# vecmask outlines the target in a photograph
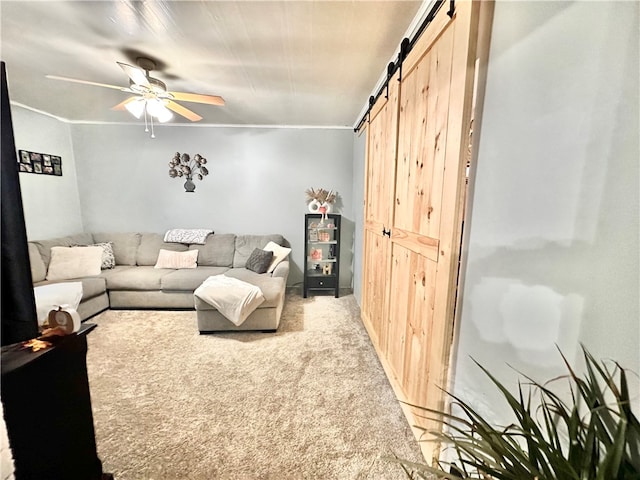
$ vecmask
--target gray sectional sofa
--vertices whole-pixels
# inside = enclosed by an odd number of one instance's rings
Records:
[[[226,330],[277,330],[282,311],[289,268],[288,258],[280,262],[272,273],[259,274],[245,268],[246,261],[255,248],[262,248],[270,241],[288,247],[286,240],[279,234],[263,235],[210,234],[204,245],[175,243],[165,243],[161,233],[81,233],[59,238],[29,242],[29,251],[34,287],[53,283],[46,279],[51,256],[51,248],[55,246],[67,247],[108,242],[112,245],[116,264],[114,268],[101,270],[100,275],[62,281],[81,281],[83,286],[83,296],[78,309],[82,321],[106,309],[197,309],[198,329],[202,332]],[[208,276],[223,274],[256,285],[262,290],[265,300],[239,327],[235,326],[211,306],[194,297],[193,292]],[[176,251],[198,250],[197,269],[174,269],[154,268],[160,249]]]

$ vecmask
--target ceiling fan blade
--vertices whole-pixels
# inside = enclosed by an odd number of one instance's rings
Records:
[[[124,91],[129,91],[128,89],[124,89],[123,87],[95,82],[65,77],[53,75],[46,75],[46,78],[71,82],[102,87],[114,89]]]
[[[170,100],[166,102],[166,107],[178,114],[192,121],[198,121],[202,119],[202,117],[192,111],[173,101]]]
[[[112,107],[111,110],[126,110],[126,105],[131,102],[136,100],[141,97],[133,96],[128,98],[120,103]]]
[[[201,94],[178,92],[169,92],[175,100],[185,101],[190,102],[207,104],[221,106],[225,104],[225,102],[223,98],[219,96],[205,95]]]
[[[147,78],[145,71],[138,67],[133,66],[119,62],[117,62],[118,64],[133,82],[138,85],[151,86]]]

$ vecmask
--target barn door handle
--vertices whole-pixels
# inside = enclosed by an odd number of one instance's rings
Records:
[[[390,239],[391,235],[391,230],[386,230],[383,226],[383,228],[382,232],[383,236],[388,236]]]

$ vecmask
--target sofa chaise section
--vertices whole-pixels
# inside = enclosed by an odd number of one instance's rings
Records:
[[[234,268],[227,271],[225,275],[247,282],[260,288],[265,300],[256,310],[252,312],[240,326],[236,326],[213,307],[195,296],[195,307],[197,314],[198,330],[203,333],[222,331],[258,330],[267,331],[275,331],[278,327],[284,305],[286,285],[289,269],[289,263],[286,259],[278,264],[271,275],[258,274],[245,268]]]

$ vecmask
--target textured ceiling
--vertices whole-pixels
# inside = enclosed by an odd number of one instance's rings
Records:
[[[6,62],[10,96],[13,102],[72,121],[87,122],[130,122],[135,120],[127,111],[112,111],[111,107],[126,99],[128,94],[118,90],[47,79],[45,75],[55,75],[126,87],[128,79],[116,61],[136,65],[136,57],[143,56],[155,59],[159,68],[151,74],[165,82],[169,90],[222,96],[227,104],[221,107],[182,102],[185,106],[202,116],[201,124],[353,126],[415,16],[425,7],[421,1],[176,1],[2,1],[0,5],[2,60]],[[173,122],[188,122],[175,115]]]

